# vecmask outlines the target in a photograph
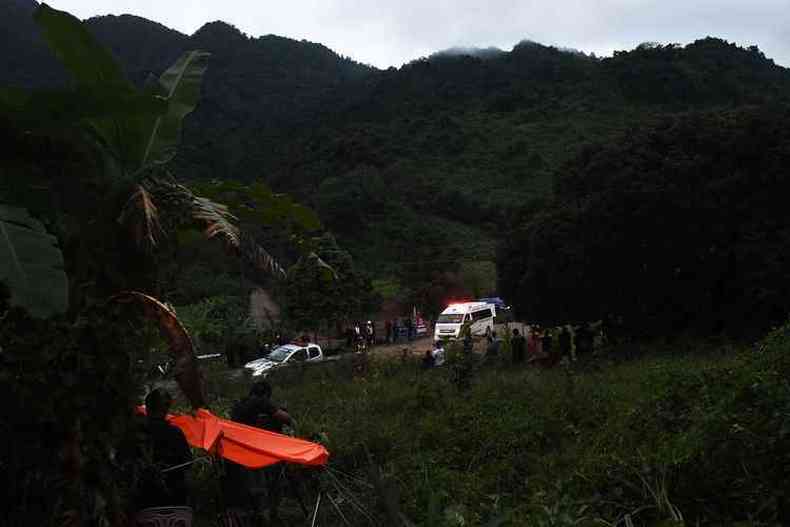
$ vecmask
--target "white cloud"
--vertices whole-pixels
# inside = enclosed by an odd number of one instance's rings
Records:
[[[745,45],[755,44],[780,64],[790,65],[790,11],[787,0],[459,0],[391,0],[384,2],[365,0],[289,0],[276,2],[261,0],[112,0],[51,0],[53,7],[64,9],[84,18],[96,15],[130,13],[154,20],[190,35],[207,21],[224,20],[251,35],[274,34],[322,43],[340,53],[380,67],[395,66],[452,46],[495,46],[507,49],[524,38],[543,43],[609,54],[615,49],[629,49],[644,41],[685,43],[707,36],[716,36]]]

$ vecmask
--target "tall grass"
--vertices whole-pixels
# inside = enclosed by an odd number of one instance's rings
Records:
[[[364,377],[357,377],[342,363],[310,368],[274,379],[275,395],[300,422],[300,435],[325,434],[333,468],[367,480],[371,461],[396,488],[402,513],[418,525],[660,525],[726,525],[738,520],[758,525],[777,524],[786,513],[790,450],[790,386],[787,379],[790,345],[783,328],[765,339],[761,351],[718,347],[718,352],[693,354],[664,345],[655,355],[621,363],[601,357],[545,371],[510,365],[506,357],[476,367],[471,389],[459,392],[453,381],[456,352],[452,349],[448,366],[425,371],[397,361],[374,361]],[[228,390],[214,404],[221,414],[247,387],[235,380],[214,390]],[[371,494],[369,507],[385,514]]]

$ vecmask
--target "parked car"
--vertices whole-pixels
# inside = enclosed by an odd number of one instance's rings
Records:
[[[307,343],[309,344],[288,344],[280,346],[275,349],[265,357],[251,361],[245,364],[244,369],[254,377],[259,376],[266,376],[273,369],[287,366],[299,363],[323,361],[324,357],[322,350],[317,344]]]

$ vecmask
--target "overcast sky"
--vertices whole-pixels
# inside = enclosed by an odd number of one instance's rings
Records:
[[[523,39],[609,56],[613,50],[630,49],[645,41],[686,43],[707,36],[716,36],[745,45],[755,44],[778,63],[790,67],[790,0],[385,0],[49,0],[50,5],[84,18],[96,15],[129,13],[151,19],[190,35],[207,21],[222,20],[232,24],[251,36],[273,34],[322,43],[339,53],[381,68],[400,65],[439,50],[455,46],[495,46],[507,50]]]

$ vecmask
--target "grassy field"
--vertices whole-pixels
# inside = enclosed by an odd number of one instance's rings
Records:
[[[350,361],[297,371],[275,380],[275,396],[299,421],[299,436],[321,433],[331,454],[330,473],[348,475],[349,492],[373,521],[359,513],[351,524],[382,524],[395,513],[424,526],[479,525],[569,526],[574,525],[786,525],[790,443],[789,330],[781,328],[755,347],[737,347],[724,342],[655,343],[638,350],[628,345],[549,370],[512,366],[506,358],[475,364],[471,389],[460,391],[454,377],[460,354],[451,349],[449,366],[422,372],[413,361],[372,361],[365,374],[355,375]],[[209,375],[214,409],[222,414],[246,391],[246,383],[216,372]],[[322,525],[344,525],[340,519],[329,514]],[[348,516],[356,510],[348,504]]]

